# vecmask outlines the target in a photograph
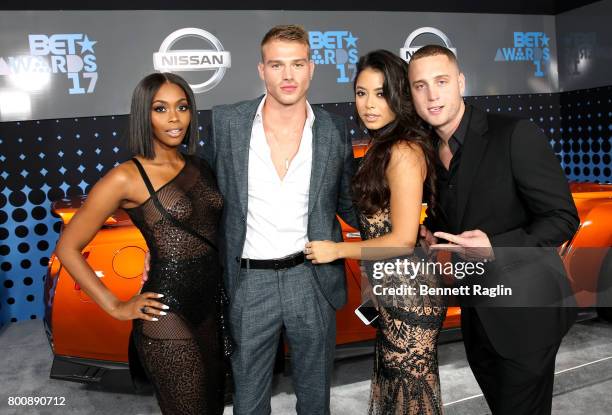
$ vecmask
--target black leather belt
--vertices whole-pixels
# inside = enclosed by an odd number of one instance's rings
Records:
[[[301,264],[305,262],[305,257],[303,252],[299,252],[282,258],[274,259],[266,259],[266,260],[242,258],[240,262],[241,264],[241,268],[260,269],[271,269],[276,270],[287,269]]]

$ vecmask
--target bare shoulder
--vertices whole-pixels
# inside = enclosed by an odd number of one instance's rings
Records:
[[[133,180],[139,176],[138,171],[133,161],[129,160],[118,165],[109,171],[101,180],[113,186],[128,186]]]
[[[401,141],[394,144],[391,150],[391,158],[389,166],[400,164],[405,166],[408,165],[420,167],[425,166],[425,155],[422,148],[418,143],[414,142]]]
[[[126,161],[113,168],[98,181],[92,190],[96,194],[105,195],[113,200],[117,199],[121,201],[128,201],[134,199],[134,183],[136,183],[140,176],[135,164],[131,161]]]

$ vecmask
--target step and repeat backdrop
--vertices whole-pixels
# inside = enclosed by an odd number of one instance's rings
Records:
[[[359,55],[374,49],[385,48],[405,56],[423,44],[441,42],[454,49],[470,79],[466,95],[492,95],[534,92],[557,92],[555,18],[550,16],[494,15],[444,13],[351,12],[200,11],[67,11],[63,12],[4,12],[0,17],[0,121],[127,114],[129,110],[129,93],[143,76],[155,70],[177,72],[188,80],[197,94],[199,109],[208,109],[217,104],[232,103],[264,92],[255,67],[260,60],[260,40],[270,27],[283,23],[299,23],[308,31],[313,61],[318,65],[309,99],[315,103],[352,101],[351,83]]]
[[[172,71],[185,77],[196,93],[201,127],[208,125],[211,106],[257,97],[265,91],[256,71],[260,56],[259,41],[270,27],[284,23],[299,23],[307,30],[316,69],[308,100],[345,117],[355,140],[365,138],[354,119],[352,84],[358,57],[371,50],[384,47],[407,59],[420,46],[430,43],[444,44],[456,51],[467,80],[466,100],[488,111],[510,114],[532,119],[543,129],[570,180],[610,182],[610,138],[612,131],[612,83],[602,74],[593,85],[584,80],[589,71],[577,35],[583,28],[567,27],[571,40],[560,35],[556,16],[376,12],[168,11],[2,12],[0,25],[0,324],[43,317],[42,289],[48,261],[57,240],[61,222],[50,211],[52,201],[68,196],[86,194],[100,177],[128,157],[123,144],[132,89],[143,76],[154,71]],[[569,91],[559,84],[560,61],[564,78],[583,89]],[[600,37],[584,36],[593,50],[599,50]]]

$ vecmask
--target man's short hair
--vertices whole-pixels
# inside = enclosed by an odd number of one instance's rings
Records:
[[[446,56],[452,62],[453,62],[459,67],[458,61],[456,56],[451,50],[444,46],[431,44],[422,47],[417,50],[411,57],[410,62],[421,58],[442,55]]]
[[[269,30],[264,36],[261,43],[262,62],[263,60],[263,46],[269,42],[276,40],[291,42],[298,42],[307,46],[308,50],[308,59],[310,59],[310,49],[308,33],[306,31],[302,26],[296,25],[277,25]]]

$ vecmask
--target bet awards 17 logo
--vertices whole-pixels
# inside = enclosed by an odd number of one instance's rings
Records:
[[[195,84],[189,84],[195,93],[205,92],[210,90],[220,83],[227,69],[231,67],[231,55],[229,51],[225,51],[220,41],[213,35],[205,30],[197,28],[185,28],[174,31],[166,37],[162,43],[158,52],[153,54],[154,69],[163,72],[170,72],[193,71],[208,73],[212,73],[205,81]],[[190,50],[172,49],[173,46],[182,39],[190,37],[200,39],[206,44],[207,48],[195,50]]]
[[[96,58],[94,48],[97,41],[90,39],[88,35],[83,33],[73,33],[69,34],[32,34],[28,35],[29,49],[29,54],[5,57],[0,57],[0,76],[5,76],[16,81],[20,79],[26,81],[23,86],[27,89],[29,82],[44,79],[48,80],[48,76],[41,78],[40,75],[59,74],[66,74],[72,85],[68,90],[69,94],[88,94],[94,92],[98,76]]]
[[[317,65],[334,65],[338,71],[337,83],[348,83],[353,81],[356,73],[356,66],[359,56],[357,48],[357,42],[358,38],[348,31],[328,31],[324,32],[318,31],[309,31],[309,42],[311,50],[311,59]]]
[[[513,47],[506,47],[498,48],[495,58],[497,62],[510,61],[514,62],[521,61],[531,61],[535,66],[534,77],[544,77],[543,67],[545,63],[550,61],[549,37],[543,32],[514,32],[514,43]]]

